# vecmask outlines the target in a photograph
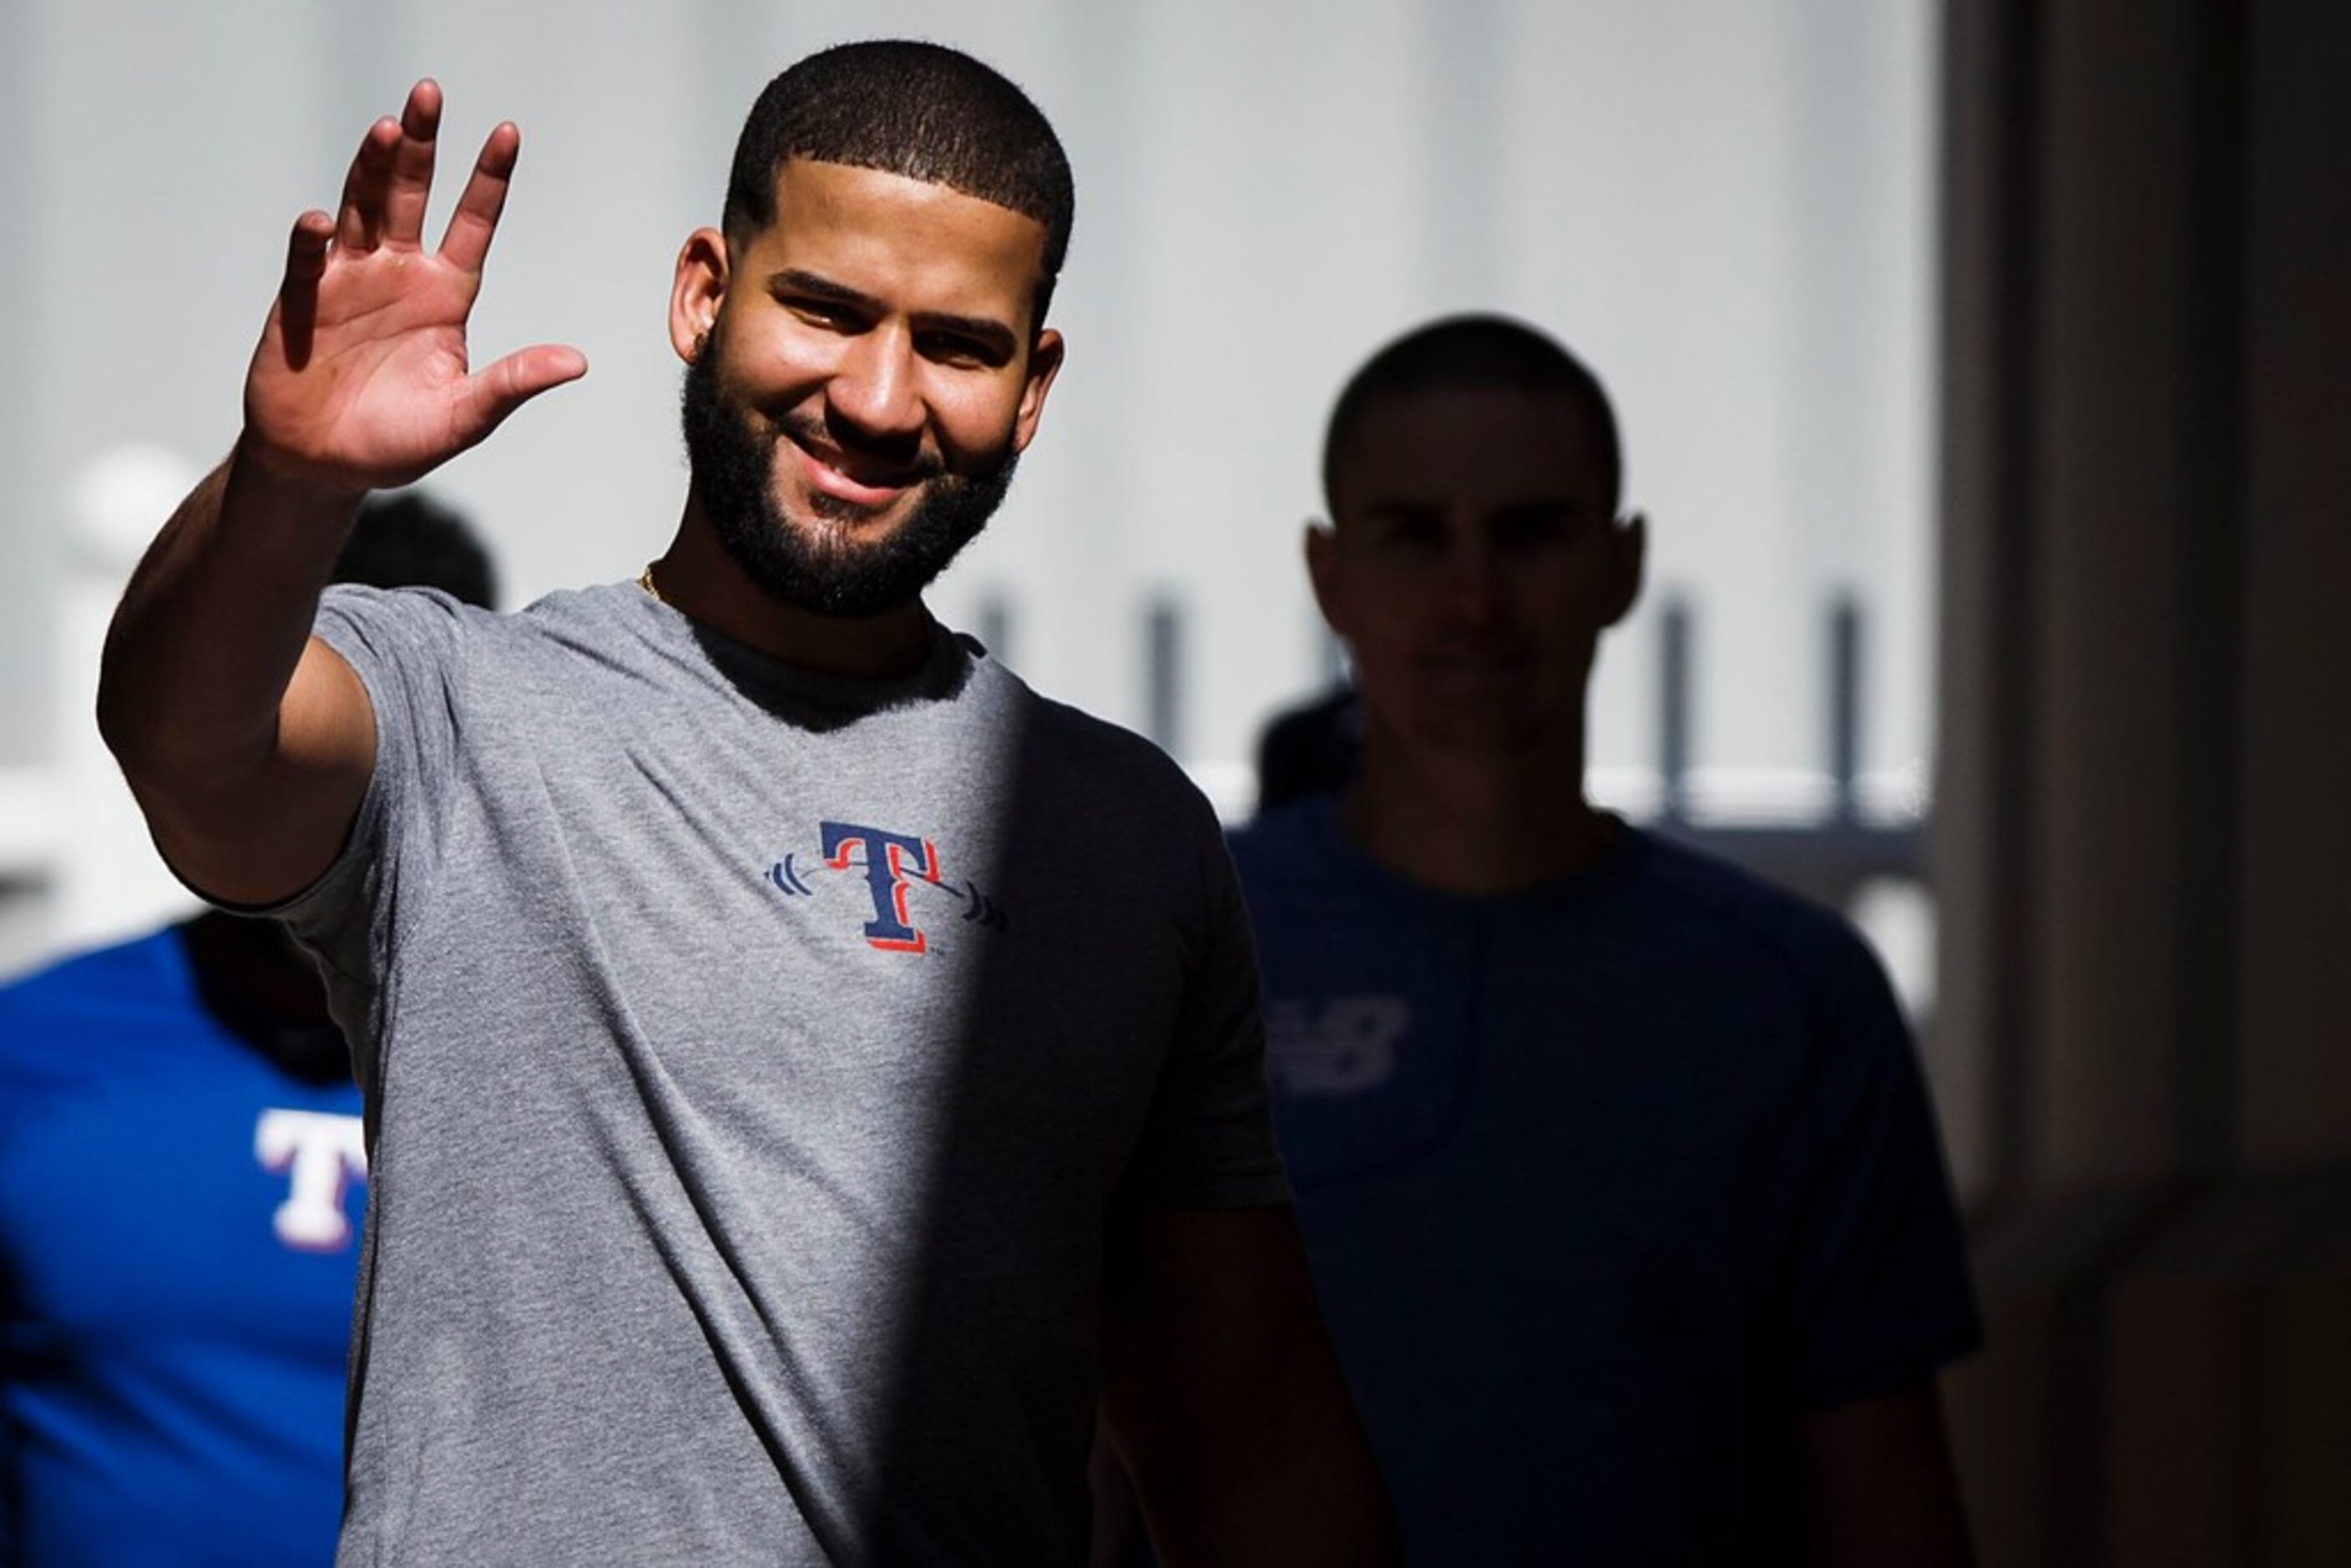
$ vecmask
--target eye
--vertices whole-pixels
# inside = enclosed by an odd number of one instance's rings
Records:
[[[927,329],[917,334],[914,342],[917,352],[933,362],[956,369],[996,369],[1008,362],[1009,356],[1001,346],[967,333],[947,329]]]
[[[1491,536],[1496,548],[1506,549],[1541,548],[1566,540],[1575,530],[1575,517],[1568,507],[1545,506],[1510,508],[1495,515],[1490,523]]]
[[[843,331],[853,331],[862,329],[862,320],[849,305],[819,297],[798,296],[783,298],[780,301],[794,316],[810,324]]]
[[[989,364],[990,358],[984,347],[974,340],[957,334],[940,332],[925,332],[915,339],[916,350],[932,361],[956,367],[977,367]]]
[[[1445,531],[1439,518],[1433,514],[1414,512],[1397,512],[1388,515],[1374,535],[1381,547],[1395,552],[1416,555],[1438,553],[1445,546]]]

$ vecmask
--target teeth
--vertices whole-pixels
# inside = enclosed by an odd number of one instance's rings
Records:
[[[860,487],[879,489],[885,488],[893,489],[903,487],[904,481],[894,477],[872,479],[860,476],[837,461],[811,452],[810,455],[821,468]]]

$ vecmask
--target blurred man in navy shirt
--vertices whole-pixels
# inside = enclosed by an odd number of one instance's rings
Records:
[[[1968,1553],[1934,1379],[1980,1340],[1960,1231],[1912,1045],[1878,964],[1840,918],[1593,808],[1583,796],[1586,686],[1600,637],[1631,610],[1641,584],[1644,521],[1620,512],[1621,457],[1614,415],[1597,379],[1554,341],[1517,321],[1468,317],[1433,323],[1385,347],[1350,382],[1332,416],[1323,465],[1330,520],[1305,541],[1318,603],[1351,652],[1361,709],[1361,756],[1346,788],[1264,813],[1234,844],[1259,938],[1278,1124],[1331,1329],[1418,1563],[1954,1563]]]

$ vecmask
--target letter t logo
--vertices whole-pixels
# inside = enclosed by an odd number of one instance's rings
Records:
[[[863,933],[870,945],[878,949],[921,954],[926,950],[925,936],[908,923],[906,904],[906,877],[910,874],[935,884],[938,881],[937,854],[929,841],[855,824],[822,821],[820,850],[832,870],[849,870],[852,846],[863,846],[863,867],[874,906],[874,918],[864,925]],[[909,872],[902,855],[920,854],[919,867]]]
[[[273,1215],[275,1233],[286,1246],[305,1251],[335,1251],[345,1246],[351,1235],[342,1203],[349,1180],[366,1176],[367,1166],[361,1118],[345,1114],[270,1108],[262,1113],[256,1127],[256,1157],[266,1170],[290,1175],[288,1196]]]

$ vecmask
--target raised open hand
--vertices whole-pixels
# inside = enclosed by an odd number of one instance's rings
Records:
[[[411,89],[400,120],[386,117],[370,128],[350,165],[338,216],[307,211],[294,225],[281,290],[247,372],[243,450],[279,476],[329,491],[350,493],[408,483],[481,440],[526,400],[586,372],[585,357],[571,348],[546,344],[518,350],[475,372],[469,370],[465,329],[518,152],[520,132],[508,121],[490,131],[435,253],[423,250],[421,237],[433,174],[442,94],[428,78]]]

